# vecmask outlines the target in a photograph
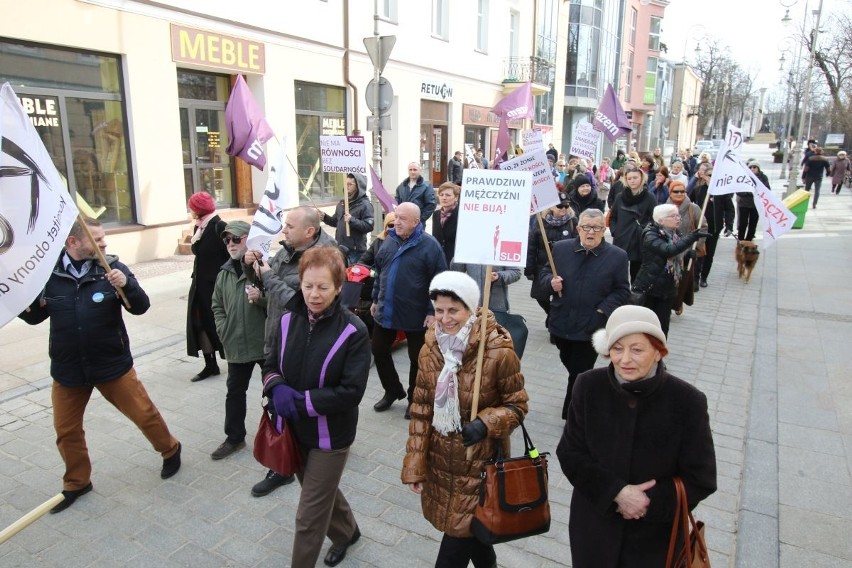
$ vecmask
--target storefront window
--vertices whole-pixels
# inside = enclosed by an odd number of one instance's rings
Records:
[[[126,137],[127,125],[121,78],[121,63],[119,57],[21,43],[0,38],[0,82],[10,82],[58,170],[66,180],[69,189],[82,213],[96,218],[105,223],[132,223],[136,220],[134,193],[131,182],[130,162]]]
[[[297,168],[300,181],[299,187],[300,199],[305,202],[309,202],[302,192],[307,186],[312,200],[327,202],[342,198],[345,186],[345,174],[322,172],[319,149],[319,137],[323,135],[346,135],[345,106],[345,89],[338,87],[296,82],[295,86],[297,153]]]

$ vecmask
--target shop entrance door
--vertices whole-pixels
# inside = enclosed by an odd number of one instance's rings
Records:
[[[230,159],[225,150],[229,143],[225,122],[224,103],[205,101],[195,101],[180,99],[180,115],[185,191],[187,200],[193,193],[204,191],[213,196],[218,207],[229,208],[234,205],[233,176]]]

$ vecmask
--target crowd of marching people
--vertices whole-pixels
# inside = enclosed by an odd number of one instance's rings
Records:
[[[366,180],[358,174],[347,174],[347,192],[331,214],[312,206],[287,211],[280,250],[269,258],[246,244],[250,226],[242,221],[222,222],[208,194],[197,194],[187,202],[194,219],[192,250],[196,254],[187,313],[187,354],[204,357],[205,367],[189,381],[196,382],[220,375],[216,353],[228,363],[223,393],[225,438],[209,457],[220,461],[245,448],[250,408],[246,395],[255,365],[259,367],[270,413],[291,425],[302,464],[295,473],[270,470],[250,491],[258,498],[298,479],[301,488],[295,511],[292,566],[315,566],[326,538],[331,541],[323,563],[336,566],[361,536],[361,529],[339,485],[357,431],[358,415],[372,361],[384,392],[372,409],[383,413],[402,400],[409,429],[400,481],[421,497],[424,517],[443,534],[435,566],[496,566],[495,548],[477,541],[470,530],[480,469],[529,412],[520,357],[526,337],[511,316],[507,287],[526,275],[531,293],[546,313],[545,326],[565,368],[564,432],[557,454],[564,473],[575,487],[570,527],[574,566],[594,566],[598,557],[634,554],[653,564],[666,554],[662,522],[671,518],[674,475],[684,479],[691,507],[715,490],[715,463],[704,395],[664,370],[671,311],[680,314],[707,280],[717,239],[733,230],[733,200],[713,195],[701,215],[713,164],[689,156],[665,165],[658,151],[644,156],[621,152],[599,164],[559,154],[552,146],[548,154],[559,202],[531,220],[526,267],[465,265],[454,259],[463,163],[458,152],[446,182],[434,189],[414,161],[396,189],[396,209],[377,220],[366,198]],[[141,408],[132,417],[163,457],[163,479],[178,473],[181,448],[136,378],[126,337],[107,374],[66,381],[64,368],[56,367],[55,405],[74,415],[74,424],[57,424],[57,441],[67,469],[60,512],[93,488],[82,428],[82,414],[94,384],[105,396],[128,383],[132,390],[125,399],[109,394],[117,407]],[[105,288],[127,286],[137,314],[147,310],[147,298],[130,271],[118,262],[110,272],[97,266],[92,250],[74,230],[58,266],[55,285],[98,285],[91,301],[110,314],[111,328],[91,327],[91,337],[124,330],[121,303]],[[694,424],[658,423],[665,432],[684,430],[681,446],[696,454],[683,461],[676,446],[654,449],[640,432],[616,444],[636,459],[635,473],[623,477],[624,457],[595,446],[616,433],[606,424],[627,420],[621,409],[600,407],[609,396],[641,401],[640,413],[661,414],[673,403],[690,406]],[[48,288],[22,318],[35,324],[51,316],[51,334],[77,324]],[[348,269],[361,265],[371,274],[360,296],[363,310],[341,300]],[[398,373],[391,349],[404,339],[409,369]],[[474,394],[476,351],[485,353],[481,388]],[[598,527],[607,543],[604,549],[588,541],[588,527]],[[754,235],[751,217],[740,215],[739,236]],[[74,357],[87,357],[86,350],[62,354],[64,366]],[[93,221],[101,250],[106,248],[102,229]],[[600,355],[609,366],[592,371]],[[377,224],[383,228],[379,236],[367,239]],[[322,229],[323,223],[335,229],[335,239]],[[470,411],[473,398],[480,400],[476,415]],[[486,284],[491,301],[482,306]],[[68,398],[78,388],[82,399]]]

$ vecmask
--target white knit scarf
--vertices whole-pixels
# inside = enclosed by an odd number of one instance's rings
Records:
[[[436,340],[444,359],[444,365],[438,376],[435,392],[432,426],[440,433],[445,436],[461,430],[461,420],[458,393],[458,382],[457,373],[461,366],[463,355],[468,344],[469,336],[475,320],[475,315],[471,315],[465,325],[460,329],[456,335],[451,335],[444,332],[438,323],[435,328]]]

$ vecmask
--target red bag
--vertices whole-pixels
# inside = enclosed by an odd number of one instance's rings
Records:
[[[282,432],[278,432],[269,411],[264,406],[254,443],[253,455],[258,462],[273,471],[281,475],[293,475],[302,468],[302,459],[299,447],[292,430],[292,426],[282,417],[276,417],[276,422],[280,421]]]

